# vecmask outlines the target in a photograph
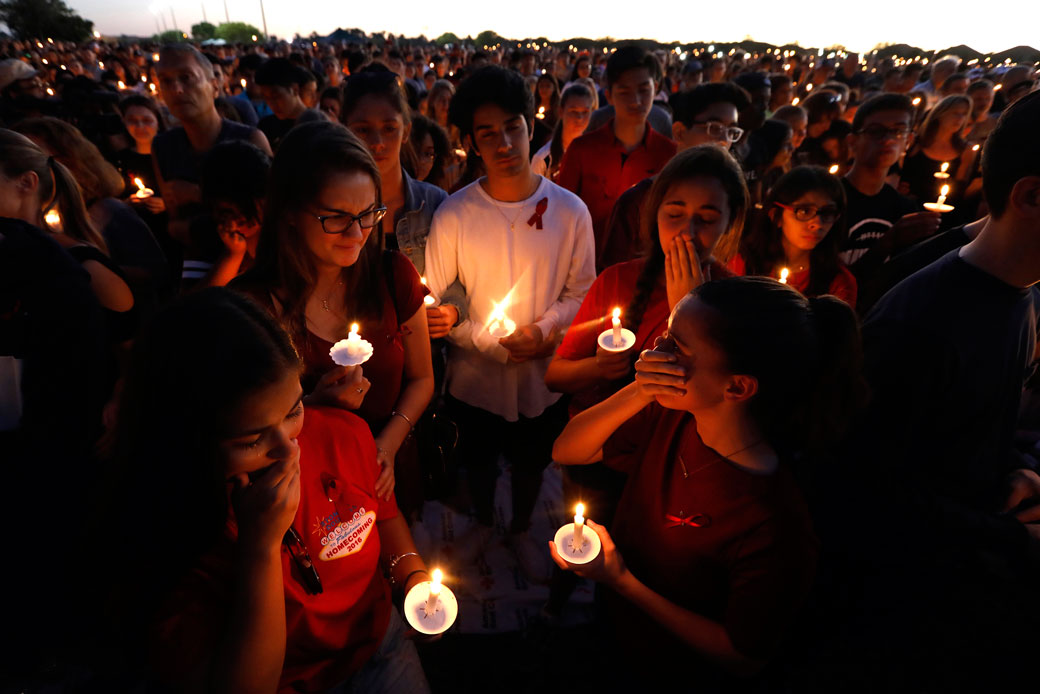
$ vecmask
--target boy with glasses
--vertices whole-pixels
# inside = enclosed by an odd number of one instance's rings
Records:
[[[673,95],[670,102],[674,115],[672,133],[678,152],[697,145],[711,144],[727,150],[742,137],[744,130],[737,126],[740,111],[748,107],[750,102],[746,93],[734,84],[724,82],[702,84],[687,92],[679,92]],[[640,234],[640,215],[644,200],[653,182],[653,177],[647,177],[620,195],[610,215],[601,252],[597,255],[597,270],[601,271],[610,265],[634,259],[642,253]]]
[[[548,566],[544,548],[527,535],[544,468],[551,462],[551,446],[567,421],[566,403],[548,389],[543,379],[559,335],[569,326],[594,278],[592,219],[581,199],[531,170],[529,146],[534,119],[534,99],[520,74],[494,65],[479,69],[461,83],[451,103],[449,116],[469,150],[482,159],[487,175],[458,191],[442,203],[434,215],[426,250],[426,273],[433,296],[441,296],[457,278],[465,290],[470,315],[451,330],[446,380],[448,410],[459,428],[459,458],[467,468],[476,521],[468,535],[456,541],[458,565],[473,562],[494,535],[494,500],[498,456],[503,453],[511,464],[512,518],[508,540],[524,573],[533,581],[548,580]],[[458,319],[454,308],[446,305],[441,308],[451,312],[450,325]]]
[[[601,255],[606,239],[607,223],[615,202],[623,192],[648,176],[656,174],[676,152],[676,144],[648,126],[647,119],[654,101],[654,85],[659,73],[659,62],[638,46],[626,46],[612,53],[607,62],[607,95],[615,111],[614,118],[605,125],[576,139],[567,150],[562,161],[559,178],[560,185],[576,194],[585,202],[591,214],[596,241],[597,257]]]
[[[910,135],[914,109],[908,97],[896,94],[881,94],[870,99],[860,106],[853,121],[849,144],[854,159],[852,167],[843,179],[848,203],[848,237],[842,248],[842,259],[851,269],[861,284],[870,284],[880,267],[890,256],[937,232],[941,218],[940,214],[921,210],[912,200],[901,195],[886,182],[890,168],[899,161]]]

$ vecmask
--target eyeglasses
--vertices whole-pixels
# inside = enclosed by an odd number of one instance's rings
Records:
[[[290,526],[283,537],[283,543],[288,550],[294,564],[299,571],[308,594],[321,594],[323,589],[320,577],[303,542],[296,530]]]
[[[902,139],[908,136],[911,130],[909,126],[905,125],[889,128],[882,125],[874,124],[862,128],[855,133],[858,134],[863,134],[874,140],[881,141],[890,137],[897,139]]]
[[[818,217],[822,223],[832,223],[840,216],[841,212],[837,206],[831,206],[819,207],[809,204],[796,205],[792,206],[776,202],[776,206],[792,212],[797,220],[802,222],[806,222]]]
[[[744,129],[734,126],[727,126],[718,121],[696,121],[692,124],[702,129],[711,137],[717,140],[724,140],[730,143],[737,142],[744,133]]]
[[[312,215],[321,222],[323,231],[328,234],[341,234],[351,227],[356,221],[361,229],[370,229],[379,223],[388,209],[384,205],[364,211],[357,215],[346,213],[331,215]]]

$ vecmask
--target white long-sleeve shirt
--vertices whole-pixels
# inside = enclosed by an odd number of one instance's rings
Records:
[[[536,417],[561,396],[549,391],[543,380],[550,358],[509,363],[508,353],[486,329],[495,305],[509,299],[503,313],[519,326],[535,323],[547,337],[552,329],[567,330],[595,277],[594,242],[590,213],[580,198],[543,177],[535,193],[523,202],[504,202],[493,199],[477,181],[450,196],[435,212],[426,249],[426,276],[430,290],[437,297],[458,278],[464,288],[469,304],[469,316],[451,331],[447,383],[451,396],[514,422],[521,416]],[[540,230],[528,223],[541,199],[548,199]]]

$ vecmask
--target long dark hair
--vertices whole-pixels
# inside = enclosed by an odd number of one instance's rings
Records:
[[[826,236],[810,253],[809,283],[805,293],[809,296],[827,294],[840,266],[839,249],[847,234],[846,205],[845,191],[839,179],[821,167],[800,165],[781,177],[766,196],[762,209],[748,226],[740,241],[740,254],[745,262],[746,274],[777,277],[781,266],[786,264],[782,242],[782,210],[777,204],[790,205],[807,193],[816,191],[832,199],[838,207],[839,215]]]
[[[317,273],[315,262],[300,233],[290,219],[291,214],[315,201],[325,182],[334,174],[360,172],[370,177],[375,187],[378,205],[382,201],[380,176],[374,160],[364,144],[346,126],[326,121],[298,124],[284,138],[273,161],[255,267],[240,278],[242,286],[259,287],[273,291],[281,304],[281,318],[294,336],[306,330],[305,308],[307,300],[315,288]],[[382,299],[385,282],[382,267],[383,235],[378,225],[372,231],[356,263],[341,270],[348,315],[378,321],[382,311]]]
[[[212,288],[185,295],[155,315],[136,339],[120,402],[114,460],[107,492],[107,529],[121,536],[108,539],[110,551],[118,552],[132,569],[115,598],[133,611],[160,597],[222,538],[229,512],[226,480],[219,452],[219,442],[227,436],[228,417],[255,392],[301,370],[301,362],[288,336],[267,311],[243,296],[224,288]]]
[[[383,99],[401,116],[404,128],[408,128],[411,123],[411,114],[406,95],[398,81],[397,75],[381,64],[376,63],[365,67],[359,72],[350,76],[343,86],[340,120],[346,126],[351,114],[365,96],[373,96]],[[400,159],[404,162],[413,161],[415,156],[408,138],[402,138]]]
[[[737,277],[708,282],[693,290],[698,299],[716,311],[708,323],[709,337],[725,353],[731,373],[751,375],[758,381],[758,390],[750,402],[751,414],[767,439],[778,451],[821,453],[841,439],[860,410],[866,405],[868,391],[862,371],[862,356],[858,320],[852,308],[831,295],[808,299],[788,286],[765,277]]]
[[[450,145],[448,137],[444,130],[430,118],[420,115],[415,115],[412,120],[412,127],[410,137],[412,149],[417,159],[421,154],[423,140],[428,133],[432,141],[435,153],[433,165],[425,181],[445,189],[445,166],[450,153]],[[408,172],[414,176],[417,164],[413,163],[413,168]]]
[[[549,180],[555,180],[561,164],[564,153],[563,146],[563,114],[569,101],[574,98],[586,98],[594,100],[595,96],[588,87],[580,83],[574,83],[566,88],[559,100],[559,118],[554,128],[550,145],[550,165],[546,173]]]
[[[641,234],[648,250],[645,265],[637,281],[635,294],[625,313],[626,323],[634,333],[638,330],[651,296],[663,276],[665,255],[660,243],[657,221],[657,212],[671,186],[678,182],[699,177],[717,178],[726,192],[729,205],[730,227],[716,244],[716,249],[735,247],[741,233],[749,202],[749,196],[743,173],[737,163],[729,153],[713,145],[700,145],[683,151],[674,156],[657,176],[647,196],[642,209]],[[721,261],[726,259],[716,254]]]

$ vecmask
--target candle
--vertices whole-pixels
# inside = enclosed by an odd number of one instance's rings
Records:
[[[355,344],[360,343],[359,324],[353,322],[350,327],[350,331],[348,335],[348,342]]]
[[[153,62],[158,62],[160,58],[159,52],[158,54],[157,52],[152,54],[152,58]]]
[[[433,570],[432,575],[432,582],[430,583],[428,597],[425,606],[425,612],[427,616],[434,614],[436,611],[438,601],[442,588],[442,571],[438,568]]]
[[[44,216],[44,221],[50,226],[60,231],[61,217],[58,211],[54,209],[50,209]]]
[[[46,90],[46,93],[50,96],[54,96],[54,92],[52,88],[48,87]]]
[[[100,70],[104,70],[105,69],[103,61],[99,61],[98,64],[98,66]]]
[[[545,108],[544,106],[540,106],[536,115],[536,118],[540,119],[544,119],[545,117]]]
[[[614,308],[612,315],[612,335],[613,345],[616,347],[620,346],[623,340],[621,333],[620,310],[619,308]]]
[[[148,198],[154,195],[154,191],[146,187],[145,186],[141,178],[135,177],[133,180],[138,189],[133,196],[140,199]]]
[[[126,86],[124,82],[121,80],[117,82],[117,88],[120,90],[125,90]]]
[[[243,79],[240,79],[240,84],[243,89],[246,89],[247,83],[246,79],[245,78],[241,78]]]
[[[973,153],[974,152],[978,152],[980,150],[980,146],[979,144],[975,144],[972,148]]]
[[[511,334],[516,330],[516,326],[515,322],[508,318],[504,312],[504,305],[500,304],[495,304],[489,319],[488,330],[492,337],[499,338],[504,338]]]
[[[839,169],[839,165],[837,164],[833,164],[829,169],[829,173],[833,175],[838,173]]]
[[[156,85],[153,83],[149,83],[149,87],[150,91],[154,94],[156,93]]]
[[[949,185],[943,185],[937,200],[935,203],[924,203],[924,208],[930,211],[944,213],[952,211],[954,207],[945,203],[947,197],[950,189]]]
[[[585,508],[583,503],[578,503],[576,507],[576,512],[574,519],[572,544],[573,550],[580,552],[584,543],[583,537],[584,519],[583,515]]]
[[[950,165],[949,162],[943,162],[940,167],[940,171],[936,172],[933,174],[935,178],[944,179],[949,178],[950,174],[949,175],[948,170]]]
[[[431,294],[427,294],[424,298],[424,302],[425,306],[429,307],[435,305],[436,301],[435,297]],[[420,278],[423,286],[427,286],[427,280],[424,275]]]
[[[336,342],[330,350],[330,356],[335,364],[342,366],[356,366],[364,363],[372,356],[374,349],[371,343],[361,338],[359,334],[359,327],[357,323],[352,323],[347,339]]]
[[[795,97],[792,101],[792,105],[795,106],[796,106],[799,104],[800,100],[798,97]]]
[[[788,268],[785,267],[781,269],[779,279],[780,283],[787,284],[788,279],[790,272]]]
[[[918,106],[921,102],[921,98],[919,97],[915,97],[912,101],[912,105],[914,106]]]

